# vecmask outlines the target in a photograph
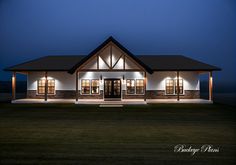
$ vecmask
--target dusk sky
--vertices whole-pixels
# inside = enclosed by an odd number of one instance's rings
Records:
[[[135,55],[156,54],[164,55],[173,54],[181,54],[219,67],[223,69],[221,72],[214,73],[215,80],[218,82],[236,81],[236,0],[116,0],[14,0],[0,0],[0,80],[10,80],[11,73],[2,71],[3,68],[43,56],[50,55],[85,55],[95,48],[108,37],[112,35],[116,39]]]

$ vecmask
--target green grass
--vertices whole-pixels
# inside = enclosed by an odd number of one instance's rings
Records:
[[[105,165],[110,164],[195,164],[235,164],[236,135],[235,131],[236,125],[234,108],[223,105],[175,104],[164,104],[133,106],[126,106],[122,108],[101,108],[94,106],[67,104],[0,104],[0,164],[97,164]],[[193,156],[188,153],[173,153],[174,146],[178,144],[186,144],[191,145],[196,148],[204,144],[212,144],[213,146],[220,147],[220,153],[197,153]]]

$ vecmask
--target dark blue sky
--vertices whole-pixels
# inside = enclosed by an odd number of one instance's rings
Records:
[[[87,54],[110,35],[113,36],[132,52],[136,54],[181,54],[221,67],[224,71],[216,73],[215,80],[223,82],[236,81],[236,0],[119,0],[115,1],[109,0],[25,0],[0,0],[0,80],[10,80],[10,74],[1,70],[4,68],[19,63],[39,57],[47,55]]]

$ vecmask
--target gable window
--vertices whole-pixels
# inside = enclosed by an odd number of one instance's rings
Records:
[[[127,94],[135,94],[135,80],[133,79],[128,79],[126,80],[127,88]]]
[[[46,80],[45,79],[41,79],[39,80],[38,81],[38,94],[45,94],[45,88]],[[55,94],[55,80],[53,79],[48,79],[48,91],[47,89],[48,94]]]
[[[99,94],[99,81],[97,78],[96,80],[92,80],[91,83],[91,93],[94,94]]]
[[[83,79],[81,82],[81,93],[84,94],[90,94],[90,80],[87,79]]]
[[[140,79],[137,79],[136,82],[136,94],[144,94],[144,80]]]
[[[174,94],[172,95],[177,94],[177,79],[166,79],[166,94],[169,95]],[[179,79],[179,94],[183,94],[183,79]]]

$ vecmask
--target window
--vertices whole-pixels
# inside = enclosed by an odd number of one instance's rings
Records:
[[[138,80],[136,80],[136,94],[143,94],[144,92],[144,80],[140,79]]]
[[[166,94],[177,94],[177,79],[166,79]],[[183,79],[179,79],[179,94],[183,94]]]
[[[128,79],[126,80],[127,88],[127,94],[135,94],[135,80],[133,79]]]
[[[174,83],[173,79],[167,79],[166,82],[166,94],[174,94]]]
[[[45,94],[45,86],[46,80],[45,79],[41,79],[39,80],[38,81],[38,94]],[[53,79],[48,79],[48,92],[47,90],[48,94],[55,94],[55,80]]]
[[[45,80],[43,79],[39,80],[38,81],[38,94],[44,94],[45,92]]]
[[[183,79],[179,79],[179,94],[183,94]],[[177,78],[175,81],[175,92],[177,95]]]
[[[83,79],[81,82],[81,93],[84,94],[90,94],[90,80],[87,79]]]
[[[127,94],[144,94],[144,80],[142,79],[136,79],[138,80],[132,79],[127,79],[126,82],[127,90]]]
[[[49,79],[48,82],[48,94],[54,94],[55,92],[55,80],[53,79]]]
[[[91,93],[94,94],[99,94],[99,80],[92,80],[91,85]]]

